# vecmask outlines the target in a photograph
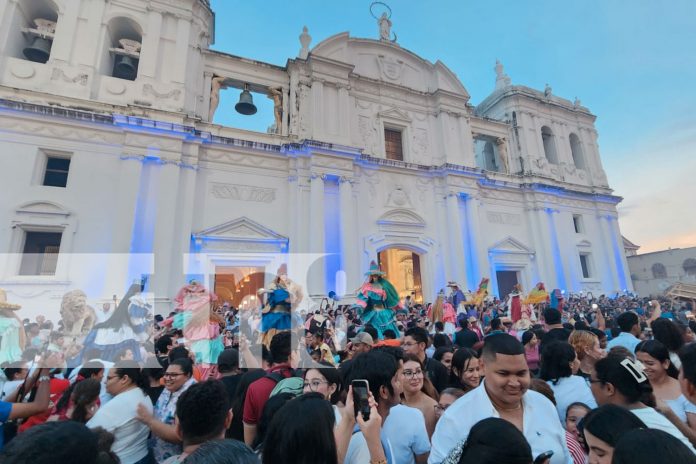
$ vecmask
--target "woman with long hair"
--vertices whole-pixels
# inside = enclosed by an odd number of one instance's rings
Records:
[[[548,343],[543,347],[541,366],[539,377],[548,383],[554,393],[559,420],[563,423],[569,405],[574,402],[580,401],[593,408],[597,405],[588,384],[582,377],[575,375],[580,364],[575,351],[569,343],[557,341]]]
[[[683,336],[676,323],[667,318],[659,318],[650,324],[650,328],[652,329],[654,340],[660,341],[668,350],[669,352],[670,359],[677,370],[681,367],[681,362],[677,354],[684,345],[685,344]]]
[[[425,419],[426,429],[430,438],[433,434],[437,420],[436,409],[438,396],[437,392],[426,376],[426,371],[422,362],[414,355],[408,354],[404,356],[402,376],[403,397],[402,404],[418,409],[421,411]]]
[[[341,417],[340,411],[337,405],[340,401],[342,395],[343,381],[342,376],[340,371],[332,366],[323,366],[310,368],[305,371],[304,378],[303,393],[319,393],[328,401],[332,404],[337,424],[340,423]]]
[[[531,374],[533,375],[537,375],[539,371],[540,358],[539,347],[539,339],[534,331],[530,330],[526,330],[522,335],[521,341],[525,348],[525,358]]]
[[[629,431],[648,427],[640,419],[626,409],[616,405],[606,404],[588,413],[582,422],[580,433],[583,438],[582,442],[588,455],[590,464],[612,464],[614,448],[621,437]]]
[[[568,341],[575,351],[580,362],[580,366],[576,375],[580,376],[586,379],[590,379],[590,374],[593,369],[596,362],[606,356],[606,351],[601,348],[600,341],[598,337],[592,332],[585,330],[574,330],[570,335]]]
[[[637,359],[643,364],[645,373],[653,390],[656,401],[656,409],[662,413],[690,440],[692,444],[696,443],[696,406],[687,400],[682,393],[678,378],[679,372],[671,361],[669,352],[663,344],[656,340],[647,340],[639,343],[636,348]]]
[[[111,449],[119,458],[122,464],[148,464],[152,462],[152,457],[148,450],[147,439],[150,431],[149,426],[139,420],[138,408],[142,408],[151,414],[153,409],[151,401],[143,389],[148,383],[138,364],[132,360],[119,362],[109,370],[106,383],[107,392],[114,397],[100,408],[94,416],[87,424],[89,428],[94,429],[100,427],[114,434],[115,440]]]
[[[479,386],[481,378],[479,363],[479,358],[477,354],[474,350],[467,348],[460,348],[454,354],[452,358],[452,362],[449,385],[451,387],[458,388],[466,392],[468,392]]]
[[[334,413],[330,404],[320,393],[308,393],[300,396],[288,402],[276,413],[271,421],[266,437],[265,442],[271,446],[264,446],[262,460],[263,464],[275,464],[279,463],[296,464],[312,464],[316,463],[331,464],[338,464],[338,453],[333,431],[335,424]]]
[[[654,409],[655,401],[652,388],[641,364],[626,356],[609,353],[607,357],[597,362],[590,381],[592,392],[598,405],[611,404],[623,407],[631,412],[644,422],[649,427],[659,429],[671,434],[678,438],[693,450],[689,440],[666,418]]]
[[[101,389],[101,385],[98,380],[91,378],[79,380],[64,392],[63,396],[54,407],[47,421],[73,420],[85,424],[95,415],[99,407],[99,397]]]

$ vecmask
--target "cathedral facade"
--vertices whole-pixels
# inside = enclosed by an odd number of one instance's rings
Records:
[[[59,300],[66,291],[79,287],[97,302],[122,294],[129,279],[144,275],[162,311],[183,284],[195,276],[235,305],[253,304],[256,288],[266,285],[284,260],[305,284],[308,295],[318,298],[332,291],[349,299],[372,260],[378,261],[403,294],[413,293],[417,300],[430,302],[449,280],[474,291],[482,278],[490,278],[490,293],[504,297],[516,282],[528,290],[538,282],[569,292],[613,293],[632,290],[615,209],[621,198],[613,195],[602,166],[592,112],[580,104],[554,95],[550,86],[541,91],[514,84],[497,62],[494,91],[474,107],[466,88],[443,62],[430,63],[391,39],[388,24],[382,24],[376,39],[356,38],[342,32],[312,46],[308,31],[301,33],[299,55],[278,66],[212,50],[215,16],[206,0],[77,0],[9,0],[0,5],[0,177],[3,187],[0,217],[0,284],[14,300],[37,312]],[[216,111],[233,111],[220,106],[220,91],[226,89],[269,96],[274,105],[267,132],[254,132],[212,123]],[[292,268],[300,255],[310,261]]]

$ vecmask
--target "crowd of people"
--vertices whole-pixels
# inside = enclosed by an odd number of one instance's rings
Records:
[[[454,281],[430,304],[420,304],[412,294],[402,299],[373,262],[353,305],[324,304],[307,314],[297,308],[303,294],[281,268],[271,287],[259,291],[261,307],[242,311],[223,302],[197,282],[191,282],[175,297],[176,309],[165,317],[155,315],[140,290],[132,287],[111,316],[78,337],[66,335],[66,321],[20,320],[16,307],[0,297],[0,346],[5,354],[0,383],[0,463],[231,464],[235,463],[456,464],[551,464],[696,463],[696,327],[690,303],[679,304],[629,295],[547,294],[541,284],[525,297],[518,286],[504,301],[487,296],[485,280],[476,292],[463,292]],[[111,340],[112,333],[125,328],[124,338]]]

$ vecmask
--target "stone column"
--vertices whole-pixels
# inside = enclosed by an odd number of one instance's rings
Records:
[[[156,67],[158,62],[159,48],[162,24],[162,15],[159,11],[149,10],[147,18],[147,26],[143,38],[143,42],[141,50],[141,58],[138,67],[138,74],[152,79],[156,78]]]
[[[69,0],[65,3],[65,7],[62,15],[60,15],[56,28],[56,34],[51,49],[51,60],[66,63],[70,61],[72,50],[74,45],[74,41],[81,1],[79,0]]]
[[[179,182],[180,169],[176,161],[172,160],[156,167],[156,198],[154,202],[156,206],[154,227],[153,248],[155,263],[155,272],[151,279],[151,284],[150,288],[154,293],[158,314],[169,310],[169,303],[176,289],[169,288],[169,278],[172,266],[181,267],[181,263],[173,259],[173,245],[175,233],[178,229],[176,222],[176,201]]]
[[[117,196],[113,211],[115,217],[111,231],[112,241],[110,248],[112,254],[107,275],[107,282],[104,287],[105,297],[114,294],[122,294],[127,289],[131,279],[140,276],[129,276],[129,265],[132,257],[130,254],[140,190],[141,176],[143,167],[142,157],[134,156],[121,156]]]
[[[323,91],[323,80],[313,80],[311,85],[312,99],[312,117],[314,122],[313,127],[313,139],[320,140],[324,137],[323,104],[324,106]]]
[[[339,84],[338,87],[338,103],[339,107],[338,111],[339,135],[344,144],[350,144],[350,99],[347,85]]]
[[[573,241],[575,233],[573,226],[572,214],[566,211],[554,213],[552,217],[557,239],[559,252],[563,265],[565,281],[562,287],[568,292],[574,292],[579,290],[578,286],[581,278],[581,272],[579,258],[579,254],[577,246]]]
[[[538,227],[541,244],[541,248],[537,250],[537,258],[538,262],[543,262],[544,273],[540,276],[541,281],[545,283],[548,290],[555,288],[562,284],[557,277],[557,270],[562,264],[555,254],[555,248],[553,244],[553,240],[551,235],[549,214],[545,208],[536,208],[534,214]]]
[[[441,262],[443,266],[444,276],[445,281],[452,279],[453,274],[452,253],[451,249],[449,228],[453,226],[448,220],[447,213],[446,196],[443,196],[441,192],[436,192],[436,201],[434,206],[436,210],[438,227],[435,227],[438,233],[439,251],[442,257]],[[435,295],[439,289],[434,289]]]
[[[182,17],[178,19],[176,41],[177,58],[174,61],[174,71],[170,81],[177,83],[184,84],[186,81],[187,66],[189,61],[190,39],[191,21],[192,20]]]
[[[310,253],[321,254],[325,253],[325,233],[324,210],[324,179],[322,175],[312,174],[310,181],[310,210],[309,214],[310,218],[309,230],[310,244]],[[310,287],[309,292],[312,295],[317,295],[321,296],[325,295],[325,280],[326,268],[324,259],[320,258],[313,263],[310,269],[310,274],[309,283]]]
[[[467,278],[466,259],[464,251],[464,239],[461,227],[462,223],[459,204],[459,194],[456,192],[449,192],[446,198],[447,214],[447,221],[443,224],[449,232],[450,237],[451,273],[447,280],[452,279],[463,285],[463,282],[468,282]]]
[[[619,281],[622,290],[626,290],[633,292],[632,280],[630,276],[630,270],[627,261],[623,244],[623,238],[620,232],[618,221],[618,217],[612,215],[610,221],[611,228],[613,231],[615,240],[614,245],[617,258],[617,264],[619,276]]]
[[[602,252],[606,259],[606,264],[610,271],[611,281],[607,282],[603,282],[603,288],[607,294],[615,292],[620,286],[618,274],[618,270],[616,266],[616,260],[614,259],[612,237],[612,232],[606,219],[606,215],[604,212],[600,212],[597,218],[602,244]]]
[[[470,195],[466,200],[467,228],[469,235],[469,253],[471,254],[472,270],[472,275],[469,279],[469,285],[472,285],[471,291],[476,291],[482,277],[490,277],[490,261],[488,255],[488,248],[481,237],[480,210],[479,198]]]
[[[300,253],[299,242],[298,222],[300,221],[298,208],[299,204],[298,197],[298,175],[289,175],[287,179],[288,181],[288,202],[287,206],[288,216],[289,253]]]
[[[353,195],[352,180],[343,176],[339,181],[340,231],[341,270],[345,271],[346,277],[346,294],[351,294],[360,286],[360,282],[358,278],[360,273],[359,264],[360,255],[357,232],[356,209],[356,204],[353,200]]]
[[[175,291],[186,283],[186,277],[190,269],[184,267],[184,255],[190,253],[190,248],[192,229],[194,211],[197,205],[195,203],[196,195],[197,169],[196,165],[185,164],[180,167],[179,176],[178,198],[175,223],[175,233],[173,241],[172,253],[172,257],[169,289]],[[196,144],[188,148],[197,151],[198,147]],[[172,297],[175,295],[171,294],[168,296]]]
[[[531,285],[535,285],[539,281],[544,281],[545,276],[549,274],[546,261],[546,247],[543,241],[537,217],[537,208],[527,208],[525,217],[528,223],[535,249],[534,262],[536,272],[534,276],[533,275],[535,282],[530,282]]]

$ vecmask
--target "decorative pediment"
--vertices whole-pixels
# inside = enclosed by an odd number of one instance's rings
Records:
[[[508,254],[535,254],[534,250],[531,249],[519,241],[511,237],[507,237],[507,238],[495,244],[489,248],[489,253]]]
[[[407,123],[411,123],[411,119],[408,113],[398,108],[391,108],[378,113],[378,116],[383,119],[390,120],[395,120]]]
[[[378,226],[385,227],[417,228],[424,228],[426,224],[422,217],[412,211],[405,209],[396,209],[388,212],[381,216],[377,221]]]
[[[287,250],[288,238],[279,234],[268,228],[246,217],[242,217],[201,231],[192,236],[197,243],[207,249],[220,249],[242,251],[248,250],[276,252]]]
[[[41,201],[37,202],[32,202],[21,205],[16,211],[19,214],[44,215],[48,215],[69,216],[71,213],[60,205],[56,203],[45,201]]]

